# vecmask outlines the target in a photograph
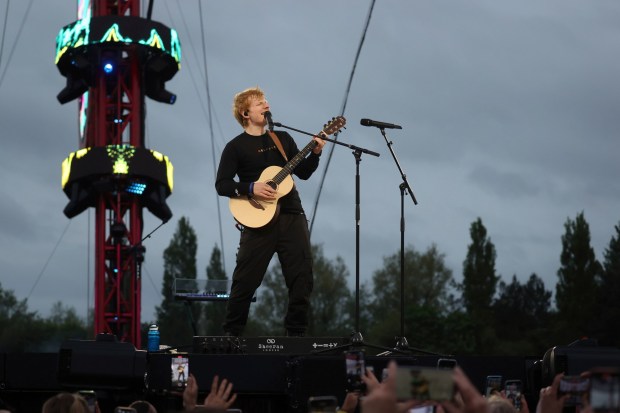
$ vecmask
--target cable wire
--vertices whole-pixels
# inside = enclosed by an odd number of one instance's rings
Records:
[[[207,61],[206,48],[206,38],[204,30],[204,23],[202,7],[202,2],[198,0],[201,32],[202,44],[203,59],[205,79],[205,87],[207,98],[207,103],[209,118],[209,129],[211,140],[211,150],[213,166],[213,175],[215,180],[217,171],[216,168],[216,163],[215,152],[212,113],[212,105],[210,93]],[[219,228],[222,257],[225,257],[221,212],[219,198],[217,194],[215,194]],[[225,260],[221,260],[224,273],[226,274]]]
[[[154,281],[152,276],[148,270],[148,269],[144,263],[142,263],[141,268],[144,273],[146,273],[148,279],[153,289],[156,293],[158,297],[163,299],[165,297],[163,297],[161,292],[156,285]]]
[[[353,79],[356,68],[361,52],[366,36],[372,15],[375,3],[375,0],[372,0],[367,17],[365,25],[354,61],[345,93],[340,115],[344,116]],[[311,236],[315,219],[322,190],[335,147],[333,144],[330,148],[327,160],[320,182],[317,194],[313,208],[313,211],[309,230]],[[333,138],[337,141],[337,133]]]
[[[199,90],[197,82],[192,69],[192,65],[188,63],[185,67],[187,67],[189,71],[190,78],[194,87],[194,90],[199,100],[202,111],[205,116],[205,120],[209,120],[208,112],[201,94],[198,92]],[[195,49],[194,44],[190,35],[190,31],[187,24],[183,11],[178,2],[177,3],[177,7],[181,16],[182,21],[188,37],[188,40],[191,50],[195,56],[199,56]],[[170,20],[176,28],[176,23],[175,23],[167,3],[164,3],[168,13]],[[205,77],[202,77],[203,82]],[[199,72],[200,76],[202,74]]]
[[[9,8],[10,0],[7,0],[6,6],[5,13],[3,28],[2,33],[2,37],[0,41],[0,65],[1,67],[3,51],[4,47],[4,43],[6,32],[8,17]]]
[[[6,65],[5,63],[4,69],[0,78],[0,87],[1,87],[5,76],[7,72],[7,69],[12,58],[13,54],[15,50],[23,29],[25,26],[25,22],[28,16],[32,5],[34,0],[30,0],[25,13],[19,26],[19,29],[9,55],[8,60]]]
[[[39,273],[36,280],[27,296],[26,300],[28,300],[39,282],[42,276],[54,255],[56,251],[68,229],[72,221],[73,220],[68,220],[67,224],[64,229],[61,235],[53,249],[50,255],[46,261],[43,267]]]

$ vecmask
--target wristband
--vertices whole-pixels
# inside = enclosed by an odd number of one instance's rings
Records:
[[[249,186],[249,194],[253,194],[254,182],[251,182]]]

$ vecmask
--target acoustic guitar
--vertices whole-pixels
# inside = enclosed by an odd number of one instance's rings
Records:
[[[267,184],[277,191],[275,199],[267,199],[246,195],[230,198],[229,204],[229,208],[234,218],[242,225],[253,228],[259,228],[269,224],[272,220],[276,218],[279,211],[279,206],[278,202],[280,198],[288,194],[294,186],[294,182],[291,175],[296,167],[316,146],[317,142],[313,139],[291,159],[287,163],[284,167],[274,166],[270,166],[264,169],[258,180]],[[339,131],[346,123],[345,117],[340,116],[334,118],[324,126],[323,130],[315,135],[320,136],[328,136]]]

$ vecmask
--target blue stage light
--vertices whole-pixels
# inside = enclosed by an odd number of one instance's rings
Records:
[[[103,69],[106,74],[109,74],[113,72],[114,70],[114,66],[111,62],[107,62],[103,64]]]
[[[147,186],[145,183],[137,182],[131,182],[126,188],[126,192],[138,195],[142,195]]]

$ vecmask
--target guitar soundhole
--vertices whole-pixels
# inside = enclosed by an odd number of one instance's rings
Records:
[[[271,181],[267,181],[266,184],[270,186],[272,189],[277,190],[278,186],[274,181],[270,180]]]

